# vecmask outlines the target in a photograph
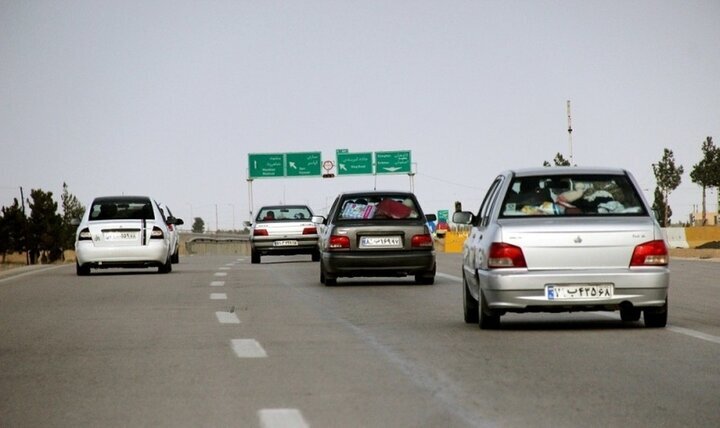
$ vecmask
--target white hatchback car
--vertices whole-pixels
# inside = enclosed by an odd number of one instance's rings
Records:
[[[169,273],[172,269],[172,256],[171,235],[167,224],[175,224],[173,219],[165,219],[157,203],[152,198],[145,196],[107,196],[95,198],[85,212],[77,230],[75,246],[77,275],[82,276],[90,274],[91,268],[136,268],[157,267],[159,273]]]
[[[646,327],[665,327],[668,315],[669,259],[667,247],[660,227],[631,174],[623,169],[599,168],[556,167],[507,171],[499,175],[491,185],[477,213],[457,212],[452,216],[455,223],[471,226],[470,233],[464,244],[462,265],[464,314],[466,323],[479,323],[481,328],[499,328],[502,314],[513,312],[619,311],[623,321],[638,321],[642,313]]]

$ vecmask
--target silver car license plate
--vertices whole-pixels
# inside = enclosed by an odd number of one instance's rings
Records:
[[[360,242],[360,248],[402,248],[402,241],[400,236],[362,236]]]
[[[613,284],[574,284],[572,285],[548,285],[546,288],[546,296],[548,300],[599,300],[613,297]]]

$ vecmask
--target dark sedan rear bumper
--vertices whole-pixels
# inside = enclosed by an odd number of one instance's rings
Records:
[[[336,277],[398,276],[425,274],[435,270],[435,251],[414,251],[392,252],[382,251],[384,252],[326,252],[321,255],[326,274]]]

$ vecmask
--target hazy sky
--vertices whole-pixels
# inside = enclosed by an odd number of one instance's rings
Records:
[[[417,173],[413,186],[426,212],[452,208],[456,199],[475,211],[494,175],[507,168],[541,165],[559,152],[569,157],[566,102],[572,100],[573,151],[576,164],[617,166],[631,169],[651,200],[655,182],[651,167],[669,147],[686,170],[681,186],[670,197],[675,220],[685,220],[694,204],[700,204],[700,189],[688,178],[692,165],[700,161],[702,140],[711,135],[720,144],[720,1],[585,1],[302,1],[0,0],[0,205],[10,205],[23,186],[26,196],[35,188],[52,191],[59,201],[63,181],[85,205],[95,196],[115,194],[149,194],[168,205],[190,225],[190,216],[202,217],[210,229],[223,228],[236,227],[249,216],[247,154],[322,151],[323,159],[334,160],[336,148],[357,152],[410,149]],[[254,180],[254,204],[306,203],[321,214],[339,191],[377,188],[410,189],[408,175]],[[712,192],[708,209],[716,209],[717,193]]]

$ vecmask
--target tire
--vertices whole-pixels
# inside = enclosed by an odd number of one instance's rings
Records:
[[[629,308],[627,309],[620,309],[620,314],[622,322],[635,322],[639,320],[641,315],[641,310],[636,308]]]
[[[500,315],[496,314],[489,308],[481,290],[480,289],[479,294],[478,323],[480,329],[489,330],[494,330],[500,328]]]
[[[256,251],[252,250],[254,251],[251,251],[251,263],[254,264],[258,264],[261,262],[261,258],[260,254]]]
[[[172,264],[171,257],[168,257],[166,263],[158,267],[158,273],[165,274],[170,273],[172,270]]]
[[[312,253],[311,257],[313,262],[317,262],[320,261],[320,255],[319,251],[315,250],[317,251],[312,252]]]
[[[321,265],[320,270],[320,283],[324,285],[325,283],[326,285],[326,277],[323,269]]]
[[[667,323],[668,311],[668,302],[667,297],[665,303],[662,307],[656,308],[648,308],[643,310],[644,323],[647,328],[661,328],[666,327]]]
[[[171,263],[174,264],[178,264],[179,262],[179,249],[176,249],[176,250],[171,257]]]
[[[464,273],[463,274],[463,303],[464,321],[469,324],[474,324],[479,323],[479,313],[478,302],[470,293]]]
[[[336,286],[337,284],[337,279],[333,277],[329,277],[325,272],[324,268],[321,261],[320,266],[320,282],[326,286],[330,287],[331,286]]]
[[[86,276],[90,275],[90,267],[86,265],[81,266],[76,262],[76,272],[77,276]]]

